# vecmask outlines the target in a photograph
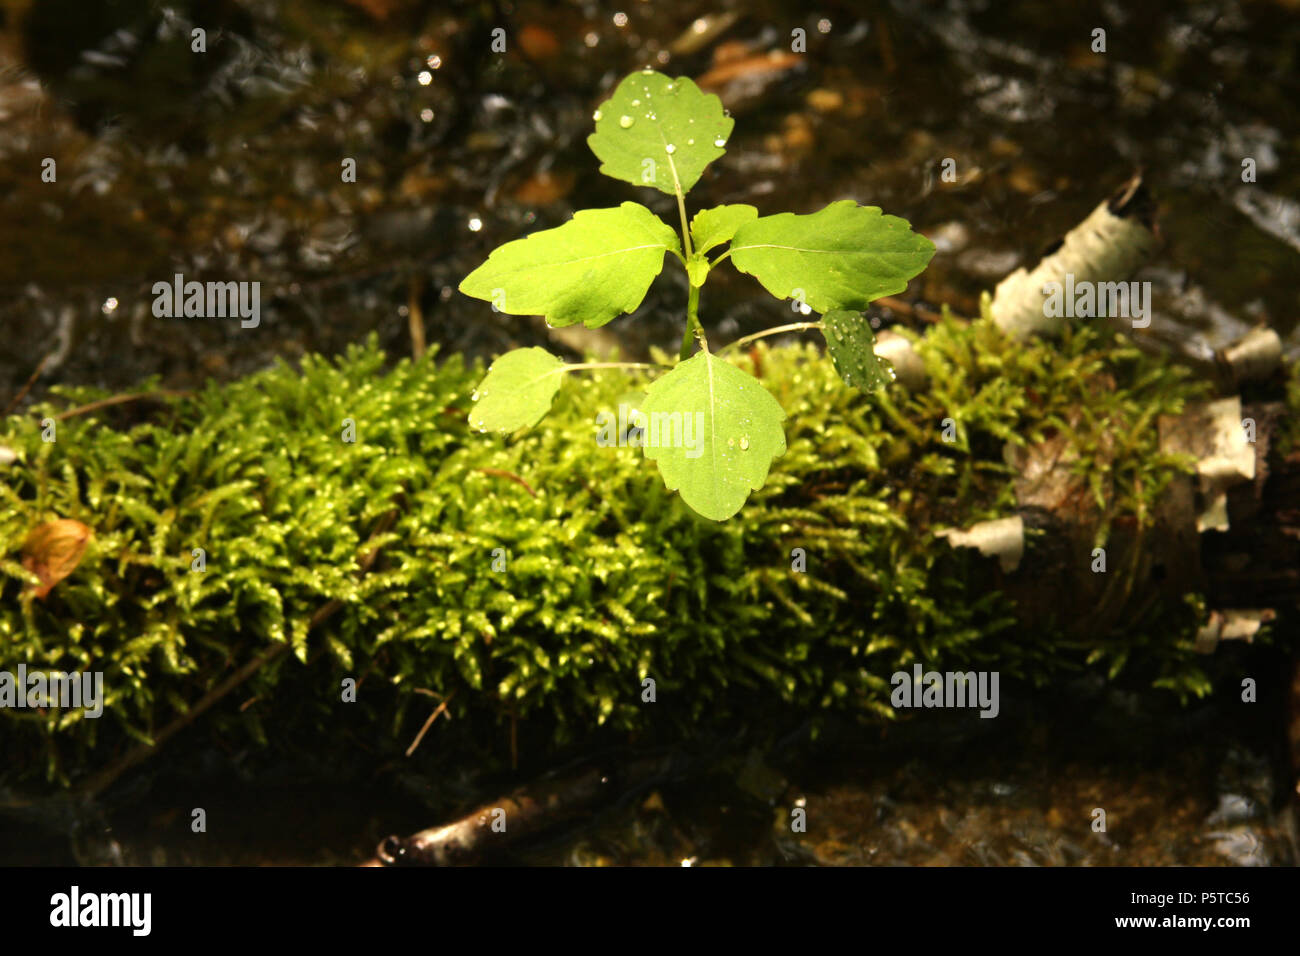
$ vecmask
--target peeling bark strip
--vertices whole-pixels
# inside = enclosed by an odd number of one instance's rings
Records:
[[[1255,480],[1257,447],[1248,440],[1242,426],[1243,414],[1239,395],[1190,407],[1177,419],[1162,415],[1158,422],[1162,452],[1191,455],[1196,458],[1200,492],[1204,506],[1197,520],[1197,531],[1215,530],[1224,531],[1229,527],[1226,492],[1230,486]]]
[[[936,537],[946,538],[953,547],[967,547],[978,548],[984,556],[997,557],[1004,572],[1009,573],[1016,571],[1024,552],[1024,522],[1019,516],[978,523],[967,530],[947,529],[935,531]]]
[[[1152,204],[1139,172],[1051,249],[1031,272],[1021,267],[998,283],[992,305],[993,319],[1008,334],[1022,339],[1034,334],[1058,335],[1064,327],[1064,317],[1046,315],[1043,286],[1048,283],[1065,284],[1067,276],[1073,276],[1074,283],[1117,282],[1128,278],[1143,264],[1157,245],[1157,236],[1152,218]]]
[[[1262,610],[1232,610],[1225,612],[1215,611],[1211,612],[1209,621],[1198,630],[1195,647],[1199,653],[1212,653],[1221,640],[1244,640],[1249,644],[1264,625],[1276,619],[1276,614],[1271,608]]]
[[[1281,365],[1282,343],[1276,331],[1268,328],[1255,328],[1236,342],[1216,353],[1216,359],[1234,385],[1238,386],[1247,381],[1262,381],[1271,377]]]

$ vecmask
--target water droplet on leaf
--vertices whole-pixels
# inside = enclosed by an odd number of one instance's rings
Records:
[[[598,108],[593,114],[593,121],[599,121],[602,117],[602,113]]]
[[[720,148],[725,146],[725,139],[719,137],[714,140],[714,146]]]
[[[665,149],[666,153],[671,154],[675,153],[676,147],[672,144],[666,144]]]
[[[620,116],[619,125],[624,129],[632,127],[634,121],[632,117],[627,115]]]

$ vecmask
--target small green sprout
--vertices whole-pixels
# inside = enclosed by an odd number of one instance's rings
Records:
[[[656,462],[666,486],[699,514],[719,522],[737,514],[751,492],[764,486],[772,461],[786,452],[783,409],[758,380],[711,351],[698,316],[700,291],[712,269],[728,257],[738,270],[753,276],[776,298],[794,300],[796,311],[822,313],[822,320],[779,326],[738,341],[736,345],[788,331],[821,328],[836,368],[847,384],[866,390],[881,387],[893,376],[874,352],[874,335],[861,313],[872,300],[899,292],[927,266],[935,247],[904,220],[849,200],[835,201],[816,213],[761,216],[753,205],[733,204],[700,211],[688,222],[685,197],[710,163],[723,155],[734,124],[715,95],[703,93],[688,77],[675,79],[648,69],[626,77],[594,114],[595,131],[587,140],[605,175],[676,196],[681,235],[641,204],[627,201],[615,208],[581,210],[566,224],[502,245],[461,283],[460,290],[512,315],[542,315],[550,325],[599,327],[639,306],[669,254],[686,270],[690,286],[679,363],[650,384],[636,416],[646,457]],[[476,390],[471,427],[505,433],[535,426],[549,410],[564,373],[607,367],[659,367],[627,363],[569,364],[537,347],[513,350],[498,358]],[[724,245],[726,249],[711,260],[707,254]]]

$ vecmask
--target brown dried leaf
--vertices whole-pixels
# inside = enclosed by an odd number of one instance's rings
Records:
[[[32,530],[24,542],[22,564],[25,569],[37,575],[41,579],[42,585],[30,587],[36,598],[43,599],[55,585],[71,574],[81,562],[92,534],[91,528],[78,521],[67,518],[41,524]]]

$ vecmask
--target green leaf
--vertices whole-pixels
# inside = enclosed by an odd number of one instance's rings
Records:
[[[880,208],[860,206],[851,200],[840,200],[809,216],[786,213],[763,217],[739,227],[731,243],[731,259],[738,270],[754,275],[775,297],[799,299],[821,314],[842,309],[862,310],[874,299],[905,290],[908,280],[923,271],[936,250],[930,240],[913,232],[905,219],[882,215]]]
[[[586,142],[601,161],[600,172],[635,185],[652,187],[670,195],[688,192],[696,183],[709,163],[723,155],[735,121],[725,114],[718,96],[703,93],[690,78],[672,78],[649,69],[629,75],[620,83],[609,100],[601,103],[595,114],[595,131]]]
[[[858,311],[836,310],[822,316],[823,332],[834,366],[845,383],[863,391],[884,387],[894,380],[894,373],[888,362],[876,355],[874,351],[875,337],[869,322]]]
[[[638,308],[651,283],[663,268],[664,254],[669,251],[681,254],[676,232],[643,206],[627,201],[619,207],[578,211],[568,223],[500,246],[460,284],[460,292],[492,302],[503,312],[519,315],[543,315],[552,326],[568,326],[580,322],[593,329],[621,314]]]
[[[709,352],[703,350],[651,384],[641,410],[645,417],[645,457],[655,461],[669,491],[679,491],[684,502],[705,517],[721,522],[738,512],[751,492],[764,485],[772,462],[787,450],[783,428],[784,411],[758,380]]]
[[[511,432],[534,425],[547,414],[560,384],[565,362],[538,346],[509,351],[495,361],[473,395],[476,404],[469,418],[470,426],[481,431]]]
[[[744,204],[721,205],[711,209],[702,210],[693,217],[690,226],[690,231],[694,252],[698,255],[731,240],[741,225],[757,218],[758,212],[755,207]]]

